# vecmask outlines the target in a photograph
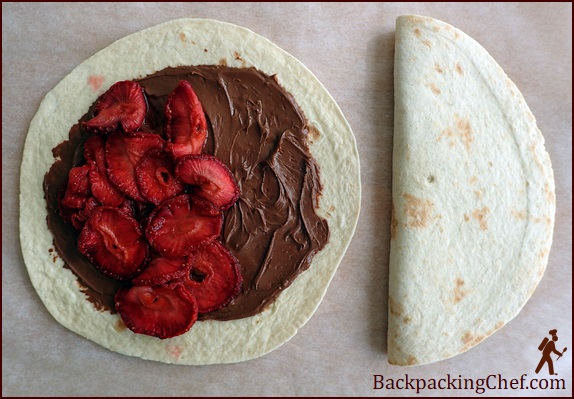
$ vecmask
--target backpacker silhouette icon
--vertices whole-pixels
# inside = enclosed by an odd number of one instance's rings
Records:
[[[543,339],[538,348],[538,350],[542,351],[542,357],[535,371],[537,375],[545,363],[548,363],[549,375],[558,375],[554,371],[553,361],[551,357],[552,352],[558,356],[556,360],[560,358],[567,349],[566,346],[561,353],[555,347],[555,343],[558,339],[557,334],[557,329],[549,330],[549,334],[553,337],[551,341],[547,336]]]

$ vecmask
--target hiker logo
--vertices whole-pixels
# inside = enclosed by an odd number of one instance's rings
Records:
[[[557,375],[557,373],[554,373],[554,367],[553,360],[551,356],[552,353],[558,355],[557,360],[561,358],[564,353],[568,349],[565,347],[561,353],[555,348],[555,342],[558,340],[557,331],[558,330],[555,329],[548,331],[551,336],[551,341],[547,336],[543,339],[538,348],[539,351],[542,351],[542,356],[538,365],[535,371],[537,375],[538,374],[546,362],[548,365],[549,375]]]

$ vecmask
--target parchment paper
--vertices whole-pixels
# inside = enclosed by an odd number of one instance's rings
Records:
[[[298,4],[160,3],[90,4],[82,3],[2,3],[2,387],[3,396],[47,395],[168,396],[306,395],[383,396],[416,395],[415,389],[374,389],[374,375],[382,375],[386,380],[403,378],[483,378],[500,374],[502,378],[551,379],[545,367],[538,376],[534,372],[541,355],[537,346],[551,329],[558,329],[558,349],[569,348],[562,358],[554,361],[555,371],[565,382],[564,390],[488,390],[480,396],[572,396],[572,123],[572,4],[444,4],[326,3]],[[293,339],[271,354],[246,363],[202,367],[174,366],[127,357],[105,349],[63,328],[49,315],[33,289],[23,263],[18,236],[19,171],[27,128],[45,94],[82,61],[119,38],[162,22],[183,17],[214,18],[244,26],[264,36],[301,60],[321,81],[337,101],[355,133],[361,158],[363,196],[362,211],[356,234],[318,311]],[[421,14],[444,20],[469,34],[489,51],[523,93],[545,137],[555,172],[557,203],[556,227],[548,268],[542,282],[520,315],[483,343],[458,357],[427,366],[404,368],[389,366],[386,354],[387,300],[393,111],[393,54],[395,19],[400,14]],[[424,390],[419,394],[448,396],[477,395],[476,390]]]

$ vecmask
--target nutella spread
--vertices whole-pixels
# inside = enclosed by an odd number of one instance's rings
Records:
[[[219,310],[203,315],[203,319],[228,320],[251,316],[264,310],[300,273],[308,268],[314,255],[325,246],[329,238],[328,223],[315,213],[321,189],[318,167],[307,146],[308,127],[304,115],[292,98],[274,79],[252,68],[232,68],[224,66],[199,66],[191,67],[168,68],[137,81],[146,92],[149,109],[142,129],[163,134],[163,112],[167,97],[182,79],[189,81],[201,102],[207,118],[209,131],[204,153],[211,154],[223,161],[231,170],[241,190],[241,197],[225,214],[221,240],[239,260],[243,277],[243,289],[231,304]],[[48,205],[48,226],[54,236],[54,244],[65,263],[77,276],[82,289],[97,308],[113,311],[114,293],[123,285],[130,285],[105,276],[96,270],[76,248],[77,231],[62,220],[58,213],[58,199],[70,169],[83,161],[82,145],[88,134],[78,123],[70,130],[69,139],[52,150],[57,160],[44,178],[44,190]],[[91,109],[81,120],[88,120],[92,113]]]

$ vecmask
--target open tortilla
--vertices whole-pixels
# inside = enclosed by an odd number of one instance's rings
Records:
[[[137,33],[117,41],[79,65],[46,96],[30,126],[24,149],[20,185],[20,232],[23,255],[32,283],[46,307],[56,320],[69,329],[113,351],[152,360],[191,365],[238,362],[264,355],[289,340],[312,315],[321,301],[354,233],[360,206],[360,184],[358,152],[351,129],[334,100],[313,74],[296,59],[266,39],[244,28],[212,20],[183,19],[166,23]],[[309,144],[311,152],[319,165],[323,187],[318,213],[328,221],[330,235],[329,244],[315,256],[309,269],[301,274],[267,310],[255,316],[226,322],[208,321],[198,322],[184,335],[164,340],[137,334],[119,326],[120,315],[98,310],[86,299],[74,275],[53,252],[53,238],[46,224],[47,211],[42,186],[44,176],[54,161],[51,149],[68,138],[68,132],[101,94],[117,81],[140,78],[168,67],[188,65],[217,65],[222,63],[235,67],[254,67],[269,75],[276,75],[279,83],[292,95],[303,111],[315,134]],[[101,87],[94,91],[93,76],[103,81]]]
[[[388,357],[390,364],[403,365],[427,364],[454,356],[476,345],[516,316],[534,291],[545,270],[551,245],[555,210],[554,180],[550,160],[544,146],[544,140],[520,92],[486,50],[463,32],[445,23],[426,17],[405,16],[397,18],[395,61],[395,124],[393,158],[393,210],[389,289]]]

